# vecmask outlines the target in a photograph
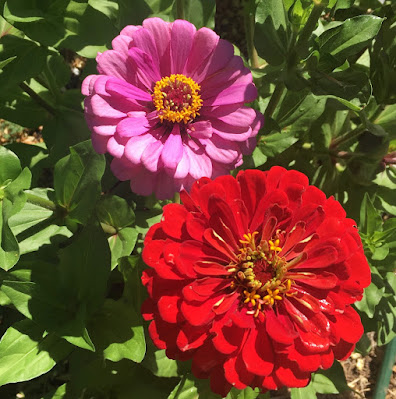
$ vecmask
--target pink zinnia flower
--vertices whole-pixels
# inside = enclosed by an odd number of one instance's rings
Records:
[[[239,56],[235,56],[232,44],[222,39],[210,29],[202,28],[197,31],[191,23],[179,19],[170,24],[156,17],[144,20],[142,26],[127,26],[112,42],[113,48],[97,56],[99,75],[90,75],[83,82],[82,91],[87,97],[85,101],[86,119],[92,132],[92,140],[95,150],[100,153],[109,152],[114,158],[111,165],[112,171],[119,180],[131,180],[131,190],[142,195],[148,195],[154,192],[159,199],[168,198],[183,188],[189,188],[194,181],[204,176],[213,178],[227,173],[242,163],[242,154],[250,154],[255,146],[255,137],[263,121],[263,116],[243,103],[254,101],[258,93],[252,81],[252,75]]]

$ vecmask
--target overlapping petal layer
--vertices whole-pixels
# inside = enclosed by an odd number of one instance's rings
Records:
[[[150,295],[143,307],[144,318],[151,321],[149,329],[152,339],[159,348],[164,348],[171,359],[192,359],[192,371],[198,378],[210,378],[213,391],[225,396],[232,386],[242,389],[247,386],[274,389],[282,387],[301,387],[307,385],[314,370],[329,368],[335,359],[344,359],[350,354],[363,332],[359,317],[351,305],[362,298],[363,289],[370,284],[370,271],[354,221],[348,218],[340,204],[332,197],[327,199],[323,192],[308,183],[306,176],[296,171],[275,167],[267,172],[252,170],[240,172],[236,179],[230,176],[221,176],[214,180],[203,178],[194,184],[190,193],[181,192],[182,204],[165,205],[162,221],[151,227],[146,237],[143,258],[149,268],[144,272],[143,281]]]
[[[263,122],[263,115],[243,105],[252,101],[258,96],[250,71],[244,66],[241,58],[234,55],[233,45],[219,38],[211,29],[202,28],[197,31],[191,23],[181,20],[169,23],[157,18],[145,19],[142,26],[128,26],[112,41],[113,49],[98,55],[97,59],[99,75],[90,75],[83,82],[82,91],[85,96],[85,116],[92,133],[92,144],[98,153],[109,152],[114,158],[111,166],[114,174],[121,180],[130,180],[132,191],[142,195],[155,193],[158,198],[169,198],[183,188],[190,188],[195,180],[204,176],[213,178],[227,173],[242,163],[242,155],[251,153],[255,145],[255,137]]]

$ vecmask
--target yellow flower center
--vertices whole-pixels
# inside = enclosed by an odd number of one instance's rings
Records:
[[[198,112],[202,106],[202,100],[199,94],[200,90],[200,86],[192,79],[187,77],[182,74],[171,74],[170,76],[162,78],[161,80],[156,82],[152,95],[154,104],[158,112],[158,116],[162,122],[165,120],[175,123],[183,122],[186,124],[196,118],[199,114]]]
[[[231,284],[231,288],[240,292],[242,301],[248,308],[247,313],[257,317],[263,309],[264,306],[274,306],[276,302],[283,300],[284,296],[290,296],[295,295],[296,291],[292,288],[293,280],[287,277],[288,270],[286,260],[278,254],[282,252],[280,245],[280,240],[277,232],[276,237],[271,240],[261,240],[258,244],[256,238],[259,232],[255,231],[244,235],[240,242],[239,254],[237,256],[237,261],[232,263],[227,267],[228,271],[233,272],[233,280]]]

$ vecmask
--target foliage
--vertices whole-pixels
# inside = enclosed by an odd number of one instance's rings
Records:
[[[0,0],[0,85],[0,117],[32,129],[42,126],[45,145],[28,147],[21,143],[0,147],[0,309],[2,317],[0,351],[0,397],[11,398],[21,389],[32,399],[89,398],[131,398],[143,396],[158,399],[216,398],[206,381],[192,378],[189,363],[172,361],[146,341],[147,331],[139,312],[144,295],[140,281],[142,240],[147,229],[160,218],[164,201],[133,195],[127,183],[117,183],[109,169],[109,160],[93,151],[84,117],[80,89],[65,60],[67,51],[87,58],[82,77],[94,71],[96,52],[110,48],[112,38],[127,24],[140,24],[145,17],[156,16],[171,21],[178,17],[186,18],[198,27],[214,28],[215,0],[56,0]],[[253,106],[265,114],[265,126],[259,134],[257,147],[251,156],[246,156],[242,168],[269,169],[273,164],[304,171],[312,183],[341,202],[350,217],[357,221],[366,253],[372,269],[372,284],[366,289],[363,300],[356,305],[362,317],[366,332],[375,331],[379,345],[387,344],[396,334],[395,266],[396,228],[396,103],[396,5],[393,1],[361,0],[246,0],[244,5],[247,33],[246,63],[251,69],[260,95]],[[341,366],[337,362],[330,370],[316,373],[308,387],[291,391],[292,398],[312,398],[318,393],[336,393],[347,389]],[[266,398],[270,396],[248,389],[240,392],[233,389],[226,399]]]

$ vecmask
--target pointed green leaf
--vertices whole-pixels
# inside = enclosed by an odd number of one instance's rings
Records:
[[[65,341],[57,337],[53,334],[46,334],[42,328],[29,320],[24,320],[9,327],[0,342],[0,385],[30,380],[47,372],[53,368],[55,364],[65,358],[72,350],[72,346]]]

